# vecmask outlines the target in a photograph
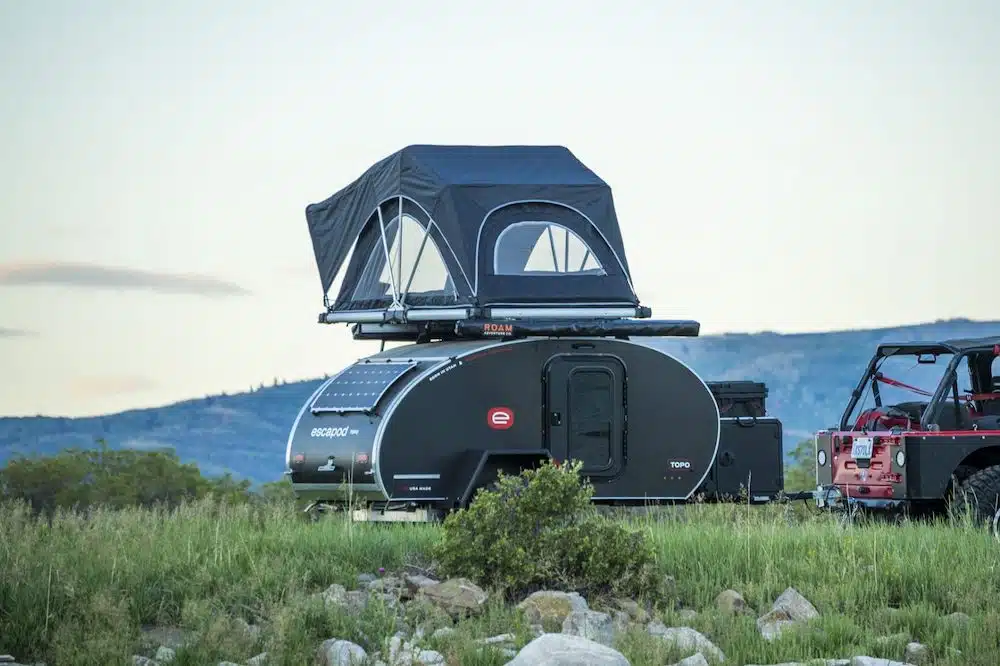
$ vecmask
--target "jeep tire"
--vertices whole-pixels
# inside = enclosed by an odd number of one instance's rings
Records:
[[[1000,507],[1000,465],[994,465],[974,472],[961,481],[953,497],[953,508],[955,516],[962,520],[966,514],[975,525],[984,525],[989,526],[996,532]]]

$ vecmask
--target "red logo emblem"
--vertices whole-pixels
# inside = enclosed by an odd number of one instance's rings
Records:
[[[511,428],[514,422],[514,411],[505,407],[496,407],[489,410],[487,417],[488,426],[492,429],[499,430],[505,430]]]

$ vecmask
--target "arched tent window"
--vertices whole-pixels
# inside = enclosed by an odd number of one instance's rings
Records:
[[[515,201],[490,211],[483,220],[477,237],[475,294],[479,305],[508,307],[542,305],[562,306],[579,304],[622,305],[634,306],[638,302],[621,261],[598,225],[576,209],[556,202],[544,201]]]
[[[408,302],[408,297],[419,297],[411,300],[423,300],[432,296],[435,304],[454,303],[458,301],[458,294],[441,253],[434,239],[429,227],[425,227],[413,217],[405,213],[401,217],[397,216],[385,224],[385,245],[378,239],[374,244],[352,296],[353,301],[369,301],[392,298],[395,291],[401,304]]]
[[[564,225],[547,221],[521,221],[507,227],[498,235],[494,252],[494,275],[551,275],[567,274],[607,275],[594,252],[582,238]]]

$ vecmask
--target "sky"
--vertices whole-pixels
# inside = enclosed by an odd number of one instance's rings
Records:
[[[913,323],[953,317],[998,319],[995,285],[1000,221],[1000,4],[993,0],[878,2],[863,0],[789,2],[780,0],[416,2],[177,0],[161,2],[35,0],[0,3],[0,275],[0,414],[86,416],[323,375],[377,350],[377,343],[353,342],[347,327],[316,324],[323,296],[304,217],[305,206],[338,191],[379,159],[409,144],[565,144],[612,187],[637,293],[657,318],[697,319],[703,331],[816,331]]]

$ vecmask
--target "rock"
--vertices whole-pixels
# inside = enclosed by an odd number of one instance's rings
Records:
[[[347,591],[345,587],[339,584],[332,584],[320,594],[325,604],[336,604],[343,605],[346,601]]]
[[[569,593],[565,592],[544,590],[535,592],[519,603],[516,607],[523,612],[529,624],[541,624],[546,631],[559,632],[565,620],[572,612],[590,610],[586,601],[580,594],[573,592]]]
[[[448,637],[456,633],[456,630],[452,627],[443,627],[436,630],[432,633],[432,638],[439,639]]]
[[[181,628],[166,626],[146,626],[141,628],[141,638],[140,642],[149,649],[154,649],[160,646],[165,646],[172,649],[177,650],[188,645],[193,642],[195,636],[193,632]]]
[[[930,657],[928,646],[918,642],[910,642],[905,646],[904,655],[904,661],[909,662],[918,666],[926,662]]]
[[[749,612],[749,609],[744,599],[740,593],[732,589],[728,589],[721,592],[716,599],[716,605],[721,612],[726,615],[735,615]]]
[[[158,666],[157,662],[147,657],[140,655],[132,655],[132,662],[133,666]]]
[[[430,650],[420,650],[415,657],[414,663],[426,666],[433,666],[444,665],[446,662],[444,655],[436,651]]]
[[[462,578],[454,578],[422,587],[418,592],[417,599],[427,599],[456,619],[466,615],[476,615],[480,614],[488,598],[487,593],[468,579]]]
[[[405,588],[410,596],[415,596],[420,589],[440,582],[427,576],[416,574],[409,574],[404,577]]]
[[[546,633],[546,632],[543,626],[539,624],[530,624],[529,629],[536,638]]]
[[[405,641],[397,635],[389,640],[389,663],[393,666],[434,666],[445,664],[445,657],[439,652],[421,649],[413,644]]]
[[[772,610],[757,619],[756,624],[758,630],[765,640],[773,640],[779,637],[783,628],[795,624],[787,612],[782,610]]]
[[[676,612],[677,618],[683,622],[690,622],[697,618],[698,614],[696,610],[690,609],[682,609]]]
[[[967,614],[960,612],[954,612],[944,617],[943,619],[948,622],[958,625],[965,625],[972,619]]]
[[[367,588],[369,584],[370,584],[378,578],[374,574],[368,573],[361,573],[356,578],[358,586],[363,588]]]
[[[647,632],[662,639],[684,652],[697,652],[714,657],[718,661],[725,661],[725,654],[705,636],[693,628],[687,627],[666,627],[662,622],[654,621],[647,625]]]
[[[583,637],[567,634],[548,633],[535,639],[520,650],[512,660],[504,666],[632,666],[623,654],[612,648]]]
[[[372,592],[379,593],[388,593],[396,596],[400,596],[406,588],[404,581],[397,577],[392,575],[377,579],[367,584],[367,589]]]
[[[820,614],[814,606],[794,588],[789,587],[776,599],[771,610],[784,610],[793,622],[805,622],[817,618]]]
[[[404,612],[405,618],[418,628],[425,632],[432,631],[445,627],[450,627],[453,623],[451,615],[428,599],[420,598],[409,602],[405,605]]]
[[[631,619],[638,623],[645,624],[650,620],[648,612],[632,599],[617,599],[613,602],[617,608],[628,614]]]
[[[616,633],[625,633],[632,627],[632,619],[627,612],[616,610],[613,614],[613,631]]]
[[[562,633],[584,637],[607,646],[613,646],[614,630],[612,618],[607,613],[591,610],[578,610],[570,613],[564,620],[562,626]]]
[[[251,658],[247,661],[246,666],[264,666],[267,664],[268,652],[263,652]]]
[[[882,658],[878,658],[867,656],[855,656],[850,662],[850,666],[914,666],[911,664]]]
[[[773,640],[779,637],[783,629],[791,625],[807,622],[819,616],[818,612],[812,604],[793,588],[789,587],[776,599],[770,611],[758,618],[756,623],[758,630],[766,640]]]
[[[707,660],[702,653],[696,653],[676,663],[674,666],[710,666]]]
[[[220,662],[218,662],[217,666],[241,666],[241,665],[234,662],[224,661]]]
[[[337,639],[328,639],[321,644],[317,655],[320,663],[326,666],[357,666],[365,662],[368,657],[366,651],[360,646],[349,641]]]
[[[156,662],[163,664],[171,662],[176,658],[176,651],[166,646],[160,646],[156,651],[153,658]]]
[[[486,638],[478,639],[475,642],[480,645],[497,645],[512,644],[516,642],[516,636],[510,633],[506,633]]]

